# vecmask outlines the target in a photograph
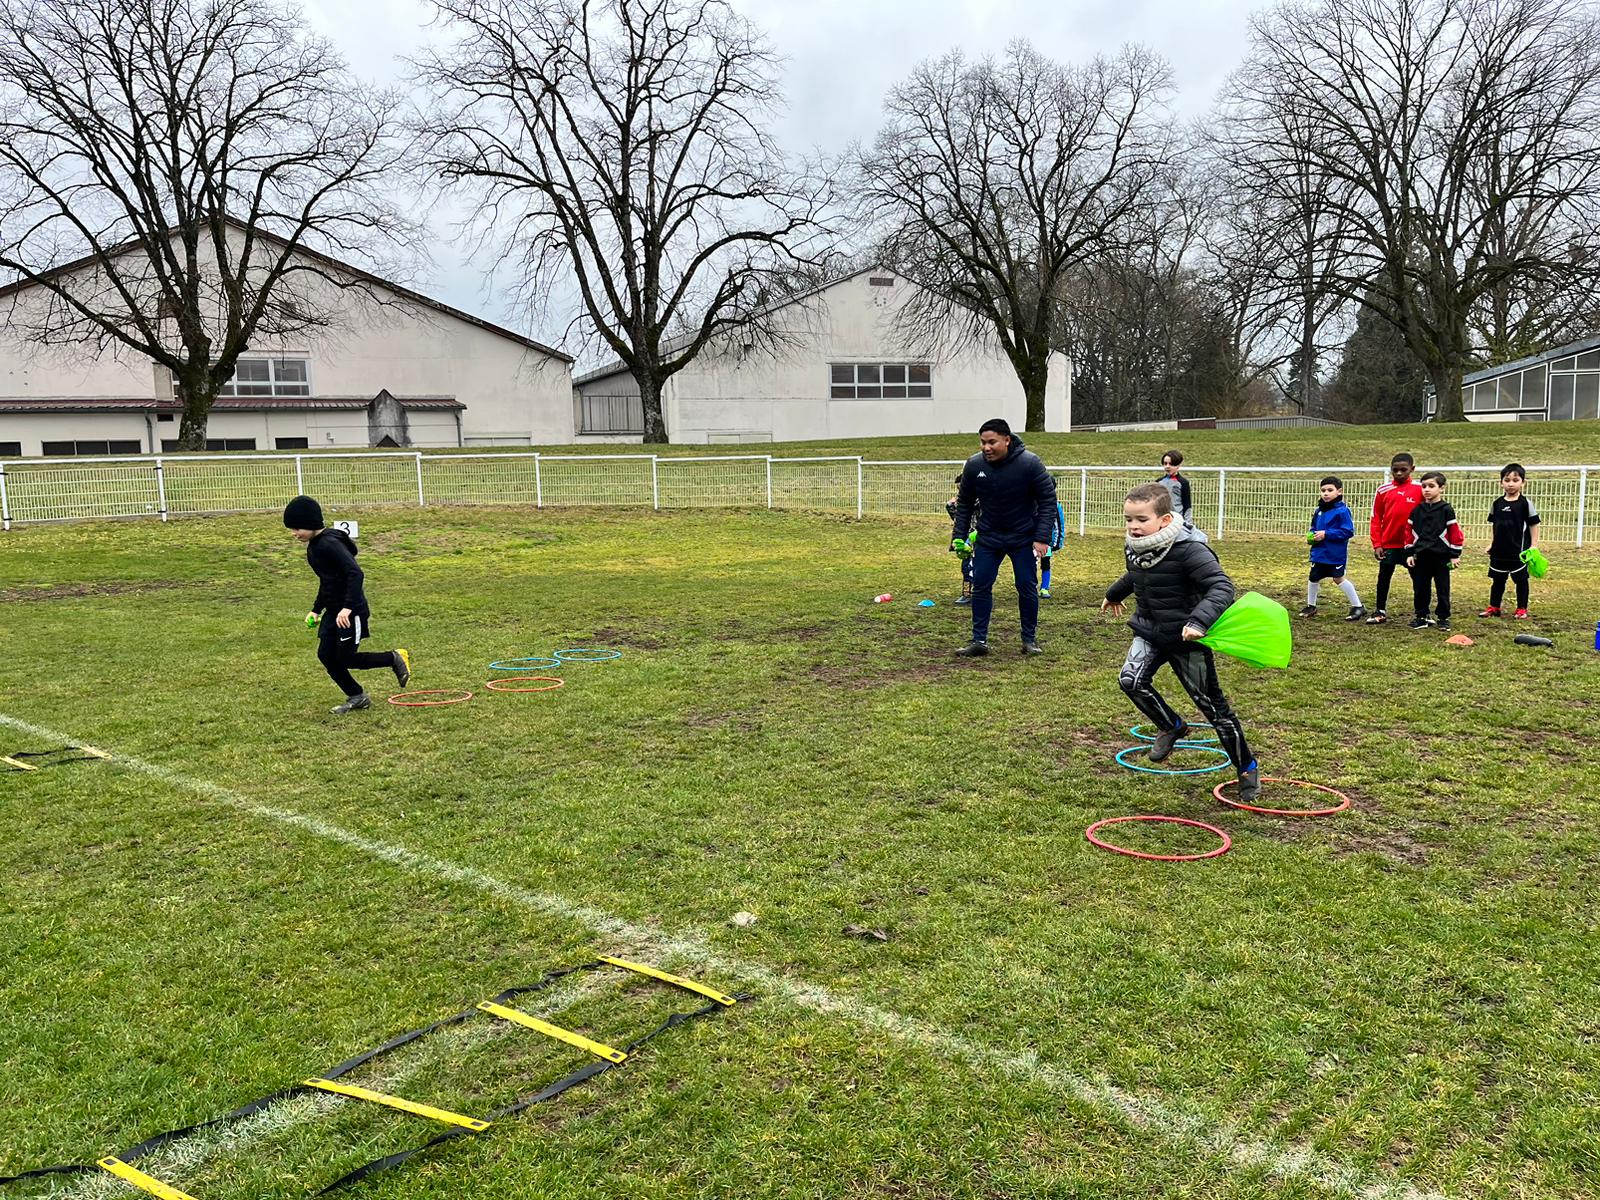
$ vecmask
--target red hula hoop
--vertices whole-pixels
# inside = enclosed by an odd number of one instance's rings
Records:
[[[1335,789],[1311,782],[1277,777],[1261,776],[1263,782],[1283,783],[1322,791],[1340,797],[1340,802],[1332,807],[1301,810],[1294,810],[1260,807],[1228,799],[1223,793],[1223,789],[1237,783],[1238,779],[1228,780],[1218,784],[1213,790],[1214,798],[1231,808],[1262,814],[1292,817],[1329,815],[1350,809],[1352,802],[1348,795]]]
[[[564,687],[564,680],[556,677],[534,676],[515,676],[501,680],[486,681],[485,686],[488,690],[527,693],[555,690]],[[528,688],[504,686],[510,684],[532,681],[545,682],[547,686]]]
[[[1203,822],[1177,817],[1158,815],[1135,815],[1109,818],[1094,823],[1085,830],[1085,838],[1092,844],[1100,848],[1127,856],[1154,861],[1175,862],[1194,861],[1216,857],[1226,853],[1231,849],[1232,841],[1228,834],[1221,829]],[[1095,831],[1104,826],[1125,822],[1150,822],[1179,824],[1206,830],[1221,838],[1221,847],[1201,854],[1181,855],[1152,854],[1122,847],[1103,841],[1095,836]]]
[[[472,691],[449,689],[426,689],[401,693],[388,697],[388,704],[405,707],[441,706],[466,702],[473,698]],[[407,698],[428,695],[449,695],[456,698],[442,700],[413,700]]]

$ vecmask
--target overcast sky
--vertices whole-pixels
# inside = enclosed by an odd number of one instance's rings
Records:
[[[878,127],[884,93],[919,61],[958,46],[974,57],[1000,50],[1012,37],[1026,37],[1047,55],[1062,61],[1079,61],[1135,41],[1151,47],[1173,65],[1178,112],[1187,118],[1203,114],[1222,80],[1241,58],[1249,12],[1261,6],[1259,0],[866,0],[733,0],[735,7],[764,29],[787,62],[785,81],[790,111],[776,133],[790,150],[840,152],[853,140],[870,138]],[[402,59],[436,37],[427,0],[303,0],[312,25],[341,47],[358,74],[390,84],[404,77]],[[419,289],[455,306],[552,340],[565,322],[535,322],[501,304],[479,268],[461,261],[461,253],[442,243],[434,247],[434,263]]]

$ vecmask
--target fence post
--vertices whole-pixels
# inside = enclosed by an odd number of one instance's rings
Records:
[[[168,522],[168,509],[164,481],[164,468],[162,459],[158,457],[155,461],[154,468],[158,490],[158,499],[160,519],[164,522]]]
[[[653,508],[659,512],[660,507],[658,470],[659,460],[657,455],[651,455],[652,485]]]
[[[1086,509],[1088,474],[1086,468],[1080,468],[1079,534],[1081,538],[1086,535]]]
[[[766,502],[768,510],[772,510],[773,504],[772,475],[772,455],[766,456]]]
[[[537,451],[534,456],[536,496],[536,508],[542,508],[542,487],[541,456]]]
[[[418,501],[419,507],[425,506],[425,501],[422,464],[422,454],[417,451],[415,459]]]
[[[305,490],[303,480],[302,456],[296,454],[295,458],[296,484],[296,490],[297,494],[301,495],[305,494]]]
[[[864,512],[864,487],[863,478],[864,470],[862,457],[857,456],[857,519],[862,520]]]
[[[1588,468],[1584,467],[1580,469],[1577,515],[1576,546],[1580,548],[1584,545],[1584,530],[1586,518],[1586,496],[1588,473]]]
[[[0,527],[5,531],[9,531],[11,526],[6,479],[6,474],[3,462],[0,462]]]
[[[1220,541],[1224,537],[1226,472],[1225,468],[1220,468],[1218,474],[1218,508],[1216,530],[1216,538]]]

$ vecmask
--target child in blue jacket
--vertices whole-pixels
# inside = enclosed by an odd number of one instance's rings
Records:
[[[1064,546],[1064,513],[1059,501],[1056,505],[1056,517],[1047,551],[1040,561],[1041,572],[1039,592],[1040,598],[1049,598],[1050,592],[1053,555]]]
[[[1360,621],[1367,615],[1354,586],[1345,576],[1347,564],[1348,544],[1354,533],[1353,517],[1342,495],[1343,485],[1339,477],[1330,475],[1321,479],[1319,504],[1313,515],[1308,536],[1310,565],[1306,605],[1296,615],[1313,619],[1318,613],[1318,598],[1322,579],[1333,578],[1350,605],[1346,621]]]

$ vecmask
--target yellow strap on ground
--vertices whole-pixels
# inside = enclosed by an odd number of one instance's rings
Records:
[[[708,986],[646,965],[605,955],[598,955],[600,961],[677,986],[704,996],[720,1004],[731,1006],[737,1003],[735,998]]]
[[[552,1038],[585,1050],[614,1063],[621,1063],[627,1059],[627,1054],[614,1048],[517,1010],[491,1001],[479,1003],[478,1008],[493,1015],[543,1034]]]
[[[17,769],[30,771],[39,769],[32,765],[7,756],[0,756],[0,762],[3,762]]]
[[[305,1085],[333,1093],[378,1104],[414,1115],[480,1132],[490,1127],[489,1122],[386,1094],[355,1086],[319,1078],[312,1078],[304,1081]]]
[[[86,746],[74,747],[87,755],[104,760],[110,760],[111,756],[107,753],[92,747]]]
[[[157,1197],[161,1200],[195,1200],[192,1196],[166,1184],[136,1169],[127,1163],[113,1156],[109,1156],[98,1161],[97,1165],[104,1170],[147,1193]]]

